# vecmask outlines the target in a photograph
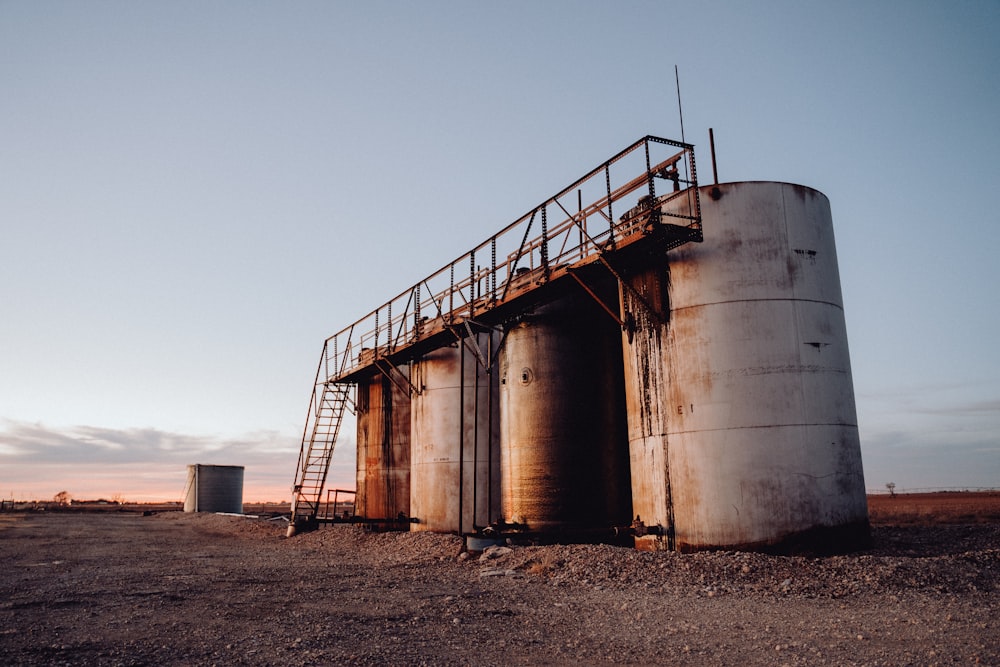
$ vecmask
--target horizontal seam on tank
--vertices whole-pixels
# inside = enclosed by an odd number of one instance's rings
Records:
[[[803,366],[793,365],[778,368],[772,367],[737,368],[726,371],[717,371],[709,373],[709,377],[716,378],[726,378],[736,376],[750,377],[754,376],[776,374],[809,373],[817,374],[822,373],[837,373],[844,374],[848,373],[848,369],[817,365],[807,365]]]
[[[858,424],[840,422],[834,423],[821,423],[811,422],[809,423],[799,423],[770,425],[752,426],[739,426],[723,428],[699,429],[670,431],[663,435],[674,435],[692,433],[701,433],[721,431],[743,430],[752,429],[767,429],[808,426],[844,426],[857,428]]]
[[[708,306],[735,303],[762,302],[780,301],[795,302],[805,302],[829,305],[843,311],[843,306],[837,303],[820,300],[795,298],[757,298],[755,299],[739,299],[711,302],[687,306],[675,307],[671,308],[671,312],[677,312],[688,309],[700,308]]]

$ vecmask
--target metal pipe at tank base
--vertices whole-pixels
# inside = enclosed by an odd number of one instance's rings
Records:
[[[631,526],[614,526],[592,527],[579,526],[571,527],[549,527],[537,530],[530,529],[525,525],[498,523],[495,527],[497,532],[486,535],[480,533],[464,536],[467,542],[472,538],[478,538],[484,540],[494,539],[504,543],[525,546],[560,544],[603,544],[630,548],[634,546],[634,533]]]

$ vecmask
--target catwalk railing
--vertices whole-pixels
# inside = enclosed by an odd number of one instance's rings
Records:
[[[606,161],[477,246],[326,340],[316,382],[344,380],[381,358],[400,353],[448,327],[479,318],[555,278],[626,245],[655,229],[666,230],[666,248],[701,239],[701,219],[693,145],[647,135]],[[688,198],[685,206],[670,206],[668,213],[663,204],[678,197]],[[669,184],[667,192],[657,193],[658,185]]]

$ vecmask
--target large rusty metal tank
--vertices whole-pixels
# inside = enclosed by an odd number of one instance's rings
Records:
[[[524,525],[528,530],[549,533],[598,533],[630,524],[631,500],[620,326],[581,286],[571,282],[560,292],[521,315],[516,322],[508,326],[501,354],[501,456],[503,512],[505,522]],[[587,278],[594,296],[614,305],[617,299],[615,285],[607,274],[600,285]]]
[[[500,474],[498,374],[491,364],[499,337],[494,331],[485,331],[464,337],[461,342],[429,352],[411,362],[411,378],[416,391],[411,400],[411,514],[417,522],[411,525],[411,530],[470,533],[495,521],[500,515],[499,478]]]
[[[377,372],[359,381],[357,388],[357,490],[355,500],[355,514],[376,526],[407,528],[397,519],[410,517],[410,424],[409,367],[404,365],[396,367],[386,366],[386,373]]]
[[[705,240],[669,252],[669,262],[634,267],[622,296],[623,308],[635,324],[624,336],[634,511],[651,533],[636,540],[640,548],[842,551],[864,546],[869,535],[862,462],[844,314],[829,200],[817,190],[785,183],[745,182],[702,187],[701,196]]]

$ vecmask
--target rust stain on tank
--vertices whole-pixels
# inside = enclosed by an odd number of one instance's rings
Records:
[[[784,184],[788,190],[789,189],[798,197],[800,201],[805,202],[812,198],[816,195],[816,191],[809,187],[797,184],[787,183],[789,184]]]
[[[370,519],[390,519],[401,515],[408,516],[410,508],[410,422],[409,397],[380,372],[358,384],[358,409],[357,432],[358,460],[365,462],[359,473],[358,488],[363,491],[356,496],[356,513]]]

